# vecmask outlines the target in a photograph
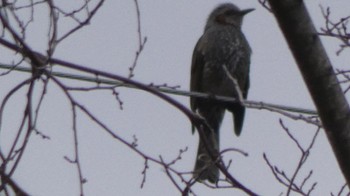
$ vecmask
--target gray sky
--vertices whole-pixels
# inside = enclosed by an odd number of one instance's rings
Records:
[[[139,149],[151,156],[157,157],[161,155],[166,161],[171,161],[177,156],[179,149],[189,148],[174,168],[187,172],[193,169],[198,142],[198,134],[192,135],[190,123],[183,114],[158,98],[142,91],[122,88],[117,89],[124,103],[122,111],[109,90],[86,93],[76,93],[74,97],[92,111],[120,136],[131,142],[136,134]],[[148,39],[137,66],[134,79],[146,83],[180,85],[182,90],[188,90],[190,75],[190,67],[192,52],[195,44],[202,33],[208,15],[215,6],[223,1],[196,0],[192,1],[168,1],[154,0],[149,2],[140,1],[142,33]],[[271,112],[248,108],[242,134],[238,139],[234,134],[231,115],[227,114],[221,128],[221,148],[235,147],[249,153],[248,158],[234,153],[227,154],[224,159],[233,161],[230,171],[239,180],[254,191],[263,195],[278,195],[287,190],[277,182],[264,161],[262,154],[266,153],[271,161],[291,176],[297,164],[300,153],[295,145],[287,136],[278,123],[280,117],[300,141],[304,145],[308,144],[316,128],[301,121],[294,121]],[[144,160],[127,147],[109,136],[82,113],[78,112],[78,127],[80,152],[83,174],[87,181],[84,187],[86,195],[180,195],[160,166],[150,163],[144,188],[140,189]],[[56,86],[51,84],[45,99],[38,125],[40,130],[52,139],[44,140],[37,136],[32,137],[24,157],[15,174],[15,180],[33,195],[78,195],[79,191],[76,167],[64,160],[64,156],[73,157],[72,117],[71,108],[63,92]],[[233,2],[241,8],[257,8],[254,12],[247,15],[244,21],[243,30],[253,50],[251,69],[251,86],[248,99],[258,101],[312,109],[314,107],[290,52],[273,16],[255,1],[237,0]],[[73,35],[59,45],[54,57],[81,64],[90,67],[126,76],[135,56],[138,45],[136,15],[134,2],[129,0],[107,1],[88,26]],[[320,133],[308,161],[297,181],[302,181],[312,167],[314,174],[306,187],[310,188],[311,182],[318,181],[314,195],[322,195],[338,191],[345,182],[341,174],[324,133]],[[5,116],[1,134],[1,146],[5,151],[12,136],[11,130],[18,127],[25,103],[25,91],[21,90],[11,101],[5,111]],[[324,1],[305,1],[310,13],[318,29],[324,24],[319,5],[331,7],[333,20],[349,14],[349,0]],[[46,48],[46,20],[47,14],[43,9],[39,9],[27,40],[34,49],[43,53]],[[334,66],[347,70],[349,50],[345,50],[339,57],[335,55],[339,42],[329,38],[323,38],[323,42]],[[12,73],[0,78],[3,85],[0,89],[0,99],[22,79],[29,76],[25,74]],[[241,195],[242,193],[233,189],[211,190],[198,183],[194,188],[197,195]],[[13,53],[0,48],[1,53],[6,54],[0,58],[0,62],[5,62],[12,58]],[[188,97],[172,96],[173,98],[188,106]],[[69,28],[72,24],[68,21],[60,24],[62,31]],[[81,85],[76,81],[65,81],[66,84]],[[72,72],[55,66],[53,70]]]

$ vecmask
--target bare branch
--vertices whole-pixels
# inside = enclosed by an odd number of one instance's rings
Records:
[[[342,44],[340,44],[340,48],[336,53],[338,56],[345,49],[350,47],[350,32],[348,32],[348,25],[350,21],[350,15],[345,17],[343,17],[336,22],[334,22],[330,19],[331,17],[331,12],[329,7],[328,6],[325,10],[321,5],[320,8],[323,15],[325,23],[325,27],[321,28],[321,32],[317,34],[322,36],[326,36],[335,38],[339,40]]]
[[[303,166],[307,160],[310,154],[310,150],[311,150],[320,131],[320,127],[316,130],[314,135],[311,140],[309,145],[305,148],[299,143],[298,139],[294,137],[290,131],[284,124],[282,120],[280,118],[280,124],[282,128],[287,134],[289,138],[293,141],[301,153],[301,155],[298,162],[296,167],[291,177],[288,176],[285,172],[280,170],[277,166],[275,166],[270,162],[265,153],[264,152],[263,157],[265,161],[271,170],[273,174],[280,184],[284,185],[287,189],[287,191],[286,195],[291,195],[291,192],[295,192],[300,194],[303,195],[310,195],[313,190],[314,190],[317,184],[315,181],[307,191],[303,190],[305,189],[305,185],[310,179],[312,175],[312,170],[306,175],[300,184],[296,184],[296,179],[300,172]]]
[[[129,74],[128,78],[132,78],[134,75],[134,71],[136,67],[138,59],[144,48],[147,40],[147,37],[143,37],[141,31],[141,20],[140,11],[139,7],[138,0],[134,0],[135,5],[136,9],[137,19],[137,24],[138,42],[138,47],[139,47],[137,51],[135,56],[134,61],[131,67],[129,67]]]

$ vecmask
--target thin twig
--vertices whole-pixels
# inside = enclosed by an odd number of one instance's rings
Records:
[[[138,89],[136,86],[116,80],[112,80],[104,78],[99,77],[99,78],[80,75],[76,75],[67,73],[53,71],[49,73],[54,76],[75,80],[83,81],[87,82],[117,86],[130,88],[134,88]],[[272,111],[277,112],[277,110],[272,110],[275,109],[284,110],[289,112],[300,113],[311,115],[317,115],[317,112],[314,110],[307,109],[289,106],[275,104],[258,101],[245,100],[245,106],[249,108],[264,109]],[[176,89],[172,89],[167,87],[153,87],[153,85],[149,87],[161,92],[176,95],[185,96],[189,96],[201,98],[214,99],[219,101],[230,102],[236,102],[236,99],[231,97],[219,96],[215,96],[204,93],[196,92],[191,92],[183,90]],[[1,65],[0,63],[0,68],[5,69],[12,69],[17,71],[26,72],[31,72],[30,68],[16,66],[15,69],[13,66],[7,65]],[[302,116],[294,116],[295,119],[308,120],[303,118]],[[1,38],[0,41],[1,44]]]

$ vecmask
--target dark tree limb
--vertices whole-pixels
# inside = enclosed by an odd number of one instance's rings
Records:
[[[268,0],[274,14],[293,54],[316,107],[327,135],[344,176],[349,186],[350,183],[350,113],[348,104],[323,46],[304,4],[302,0]]]

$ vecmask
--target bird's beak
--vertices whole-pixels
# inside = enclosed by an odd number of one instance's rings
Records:
[[[241,9],[240,14],[243,16],[250,12],[256,10],[253,8],[249,9],[242,10]]]

